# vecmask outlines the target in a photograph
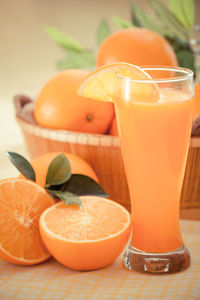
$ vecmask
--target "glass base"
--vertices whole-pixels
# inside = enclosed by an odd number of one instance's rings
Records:
[[[144,273],[165,274],[173,273],[182,271],[187,268],[190,264],[190,255],[186,247],[183,244],[181,247],[171,252],[163,253],[150,253],[144,252],[131,246],[130,245],[124,256],[124,264],[129,270],[133,270]]]

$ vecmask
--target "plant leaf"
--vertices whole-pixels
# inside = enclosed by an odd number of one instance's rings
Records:
[[[176,54],[179,66],[182,67],[191,69],[194,73],[194,74],[196,73],[195,60],[195,56],[189,43],[176,38],[177,39],[171,39],[167,38],[167,39],[173,48]]]
[[[149,0],[150,3],[155,12],[158,17],[162,22],[164,26],[170,30],[170,32],[174,34],[174,36],[186,41],[189,40],[189,33],[188,29],[184,28],[177,19],[171,12],[164,4],[157,0]]]
[[[188,68],[195,72],[195,62],[194,55],[191,51],[187,50],[179,50],[181,51],[177,51],[176,56],[177,54],[178,63],[180,67]]]
[[[73,68],[79,68],[86,69],[84,68],[90,69],[95,68],[95,56],[93,52],[88,50],[84,50],[83,52],[78,52],[71,50],[67,50],[67,57],[66,59],[59,62],[58,62],[57,66],[59,70],[61,70]]]
[[[134,26],[133,24],[126,20],[117,16],[113,16],[112,19],[113,21],[119,28],[120,29],[133,28]]]
[[[141,27],[143,27],[151,30],[158,33],[159,34],[163,36],[167,33],[169,34],[167,35],[173,36],[173,33],[172,33],[167,29],[163,26],[162,26],[156,22],[154,17],[149,14],[148,14],[142,9],[138,6],[132,3],[132,12],[134,16],[135,16],[139,23]]]
[[[61,187],[61,191],[62,190],[68,191],[80,196],[81,195],[93,195],[97,196],[108,197],[108,195],[103,189],[96,181],[89,177],[85,175],[79,174],[72,174],[71,178]]]
[[[193,0],[185,0],[182,2],[183,8],[183,10],[186,18],[188,22],[188,27],[192,27],[194,24],[195,7],[194,2]]]
[[[22,156],[17,153],[13,152],[11,152],[7,151],[6,153],[9,159],[12,163],[17,169],[20,173],[21,173],[28,179],[34,181],[36,180],[35,173],[33,168],[29,162]]]
[[[71,204],[75,204],[80,206],[82,204],[80,198],[76,195],[67,191],[63,191],[51,190],[47,189],[47,190],[51,195],[56,197],[57,198],[61,200],[67,205]]]
[[[132,8],[131,11],[131,17],[133,25],[133,26],[138,27],[142,27],[142,26],[139,21],[137,17],[136,16],[136,15],[133,10],[133,6]]]
[[[107,22],[103,19],[99,25],[97,31],[97,44],[98,46],[102,43],[105,38],[111,34],[111,31],[109,27]]]
[[[179,21],[184,27],[189,28],[193,26],[194,24],[194,1],[192,0],[169,0],[169,6],[170,10],[176,17]]]
[[[84,50],[84,47],[77,41],[65,33],[60,31],[55,28],[51,26],[47,26],[47,24],[44,28],[48,35],[59,45],[63,48],[66,49],[72,49],[72,50],[80,52]]]
[[[66,156],[62,153],[54,158],[48,168],[47,174],[46,177],[46,183],[45,187],[47,188],[52,185],[55,185],[53,186],[59,185],[67,181],[71,176],[71,169],[70,164]]]

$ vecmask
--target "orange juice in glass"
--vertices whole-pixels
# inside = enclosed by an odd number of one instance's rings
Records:
[[[157,79],[141,80],[135,80],[116,74],[115,108],[117,117],[122,153],[128,184],[131,201],[133,227],[132,228],[132,236],[129,247],[124,256],[125,265],[131,270],[152,273],[171,273],[183,270],[190,265],[190,255],[183,243],[179,226],[179,213],[180,197],[190,139],[192,119],[193,75],[192,71],[183,68],[151,67],[142,69]],[[151,91],[158,91],[158,98],[153,100]],[[143,90],[145,95],[149,94],[150,99],[142,99]],[[134,90],[138,88],[138,97],[135,96]]]

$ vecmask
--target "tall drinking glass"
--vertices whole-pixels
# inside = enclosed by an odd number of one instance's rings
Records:
[[[129,247],[124,256],[124,263],[127,268],[141,272],[156,273],[171,273],[183,270],[190,265],[190,255],[183,242],[179,226],[179,214],[180,198],[191,132],[192,119],[193,75],[192,71],[176,67],[172,68],[164,67],[150,67],[142,69],[156,79],[142,80],[133,80],[127,77],[123,77],[116,73],[116,82],[115,105],[122,153],[131,201],[132,219],[132,235]],[[154,99],[148,100],[148,94],[152,98],[151,92],[155,88],[159,93],[159,98],[154,103]],[[136,88],[138,96],[134,98],[132,92]],[[145,96],[144,103],[142,99],[143,93]]]

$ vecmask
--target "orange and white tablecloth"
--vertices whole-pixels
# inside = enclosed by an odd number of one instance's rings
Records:
[[[40,300],[58,300],[71,299],[84,300],[88,299],[93,300],[119,299],[142,300],[151,299],[155,300],[159,299],[170,300],[200,300],[200,221],[189,221],[181,220],[181,228],[184,241],[190,252],[192,259],[191,266],[186,270],[177,274],[167,275],[150,275],[131,272],[124,267],[122,261],[122,255],[109,267],[99,270],[87,272],[79,272],[68,269],[52,259],[42,264],[34,266],[16,266],[0,260],[0,300],[31,300],[35,299]]]

